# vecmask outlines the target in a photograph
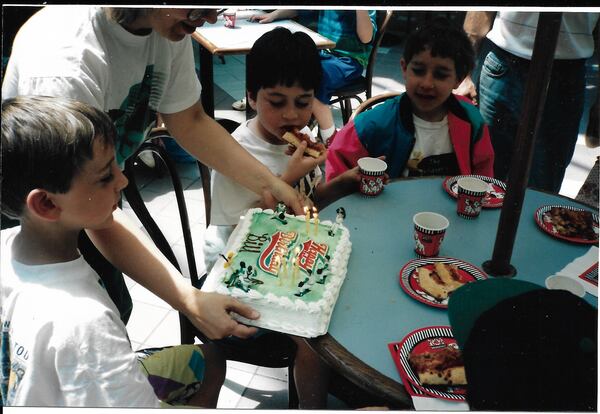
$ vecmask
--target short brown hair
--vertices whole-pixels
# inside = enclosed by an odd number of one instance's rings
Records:
[[[57,193],[64,193],[68,191],[74,178],[81,170],[84,164],[93,157],[93,144],[95,140],[100,140],[106,145],[114,146],[116,134],[115,128],[109,116],[103,112],[89,105],[66,98],[39,96],[19,96],[2,101],[1,124],[1,212],[12,218],[22,217],[27,195],[34,189],[40,188]]]

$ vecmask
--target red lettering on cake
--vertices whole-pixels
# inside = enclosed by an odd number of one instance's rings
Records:
[[[295,242],[297,236],[297,232],[284,232],[278,231],[271,236],[271,240],[269,244],[259,257],[258,266],[265,272],[274,275],[278,275],[278,267],[282,262],[282,257],[287,256],[291,245]]]
[[[308,240],[302,244],[302,249],[298,256],[298,259],[297,263],[300,268],[307,272],[309,271],[314,272],[315,265],[320,261],[325,262],[325,257],[329,248],[327,244],[318,243],[312,240]]]

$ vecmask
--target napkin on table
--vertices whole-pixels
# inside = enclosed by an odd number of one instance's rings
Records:
[[[469,405],[465,402],[457,402],[444,400],[439,398],[435,398],[423,396],[412,396],[413,403],[416,411],[469,411]]]
[[[598,297],[598,288],[597,284],[591,283],[589,280],[579,277],[594,265],[596,266],[596,272],[595,279],[597,283],[597,272],[599,257],[598,258],[599,250],[597,246],[592,246],[587,253],[582,256],[577,258],[573,261],[565,266],[563,269],[556,273],[558,275],[566,276],[574,279],[582,283],[586,291],[594,296]]]

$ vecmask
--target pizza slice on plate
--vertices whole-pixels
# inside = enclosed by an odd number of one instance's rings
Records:
[[[411,353],[408,360],[411,367],[418,377],[421,384],[426,385],[466,385],[467,383],[462,355],[459,349],[453,346],[448,346],[431,352]]]
[[[417,268],[419,284],[423,290],[435,298],[440,301],[447,299],[452,292],[465,284],[465,282],[461,280],[457,266],[436,262],[433,269],[429,269],[424,266]]]

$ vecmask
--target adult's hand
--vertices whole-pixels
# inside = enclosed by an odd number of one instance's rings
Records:
[[[303,207],[306,203],[306,201],[299,192],[295,190],[281,179],[277,179],[272,182],[270,187],[264,189],[262,193],[262,204],[268,208],[274,209],[279,201],[283,202],[288,208],[292,210],[295,215],[304,215]]]
[[[275,21],[274,12],[270,12],[272,13],[262,14],[253,15],[248,19],[252,22],[265,23],[269,23]]]
[[[230,312],[234,312],[248,319],[257,319],[260,315],[255,310],[231,297],[211,292],[203,292],[194,288],[186,301],[184,313],[193,324],[211,339],[219,339],[232,335],[242,338],[246,338],[257,333],[257,328],[244,325],[237,322],[230,316]]]
[[[269,13],[263,14],[252,15],[249,19],[252,22],[265,23],[269,23],[275,21],[275,20],[286,19],[294,17],[297,15],[297,11],[290,9],[278,9]]]
[[[469,74],[467,77],[465,78],[454,92],[458,95],[464,96],[472,100],[475,105],[478,105],[477,98],[477,91],[475,86]]]

